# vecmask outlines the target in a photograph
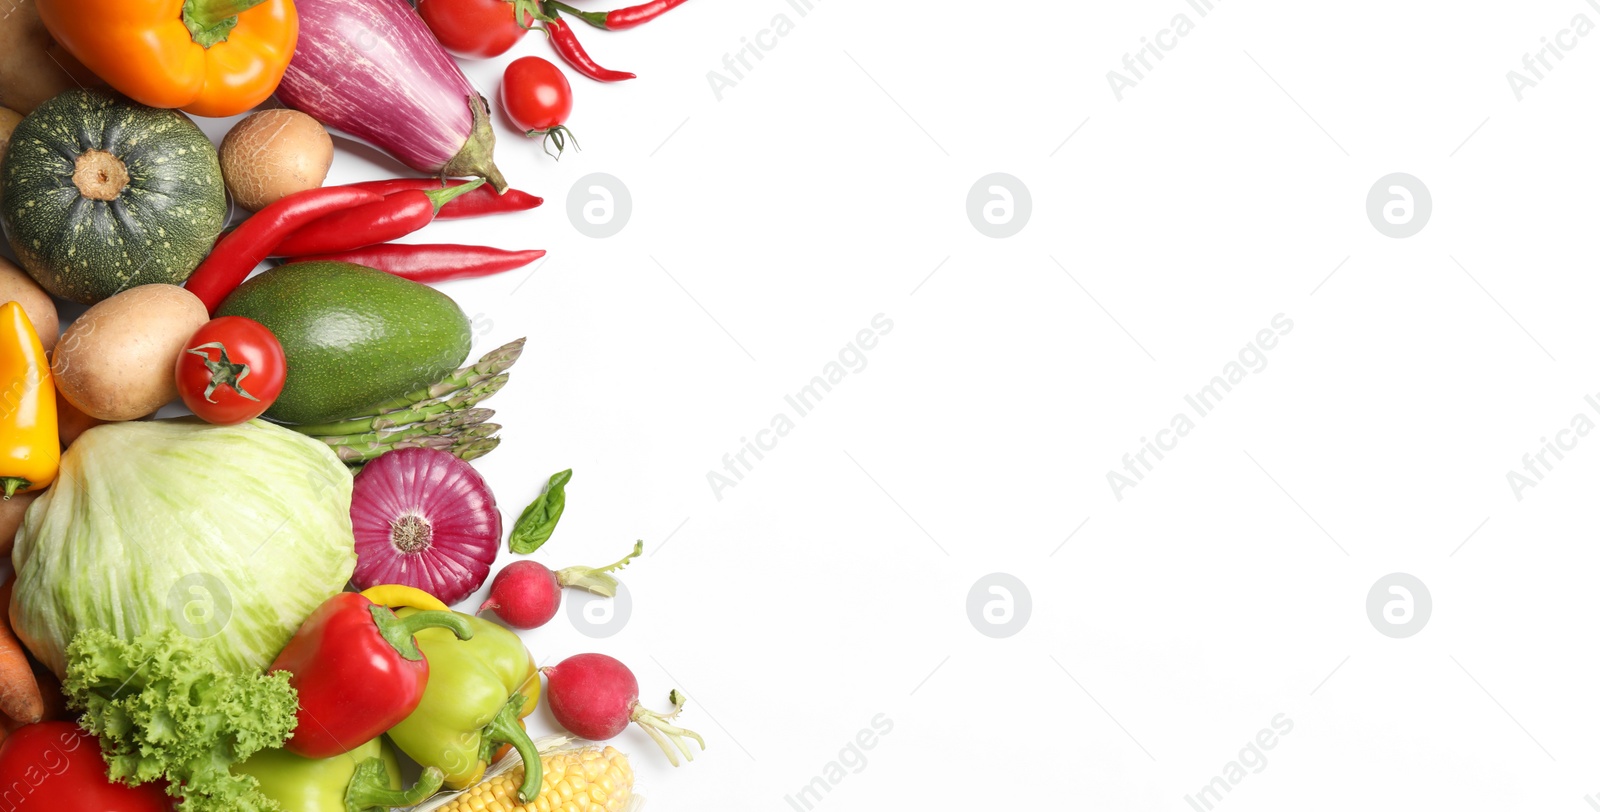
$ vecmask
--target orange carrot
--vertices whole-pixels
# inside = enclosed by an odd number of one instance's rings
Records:
[[[24,649],[7,622],[0,624],[0,712],[19,722],[39,722],[44,714],[44,703],[37,680],[29,663]],[[14,578],[10,578],[0,589],[0,607],[9,608]]]

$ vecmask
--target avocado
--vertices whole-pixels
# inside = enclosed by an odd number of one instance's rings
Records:
[[[245,282],[225,300],[215,316],[245,316],[272,330],[284,349],[288,368],[283,392],[263,416],[284,423],[321,423],[364,415],[367,408],[439,381],[462,364],[470,351],[471,329],[468,318],[448,296],[428,286],[356,264],[328,261],[291,263],[263,273]]]

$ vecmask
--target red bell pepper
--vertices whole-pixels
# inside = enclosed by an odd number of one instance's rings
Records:
[[[462,617],[451,611],[423,611],[401,619],[389,608],[375,604],[358,593],[341,593],[328,599],[308,617],[268,670],[289,672],[300,701],[295,732],[284,748],[303,757],[317,759],[340,755],[381,735],[411,714],[421,701],[430,669],[413,636],[420,629],[443,627],[462,639],[470,639],[473,632]]]
[[[70,722],[58,721],[26,725],[12,732],[0,745],[0,808],[57,812],[68,810],[92,810],[96,812],[168,812],[172,804],[159,781],[132,787],[109,780],[98,740]]]

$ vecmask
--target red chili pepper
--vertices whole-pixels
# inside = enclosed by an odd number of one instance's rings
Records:
[[[686,0],[655,0],[637,5],[605,12],[585,12],[557,0],[552,0],[552,5],[561,11],[579,17],[592,26],[607,30],[623,30],[641,25],[686,2]]]
[[[287,671],[300,699],[296,728],[285,748],[306,758],[325,758],[340,755],[384,733],[415,711],[427,686],[429,666],[412,635],[425,628],[446,628],[463,640],[472,638],[472,630],[462,617],[451,611],[421,611],[402,619],[387,607],[377,605],[358,593],[339,593],[328,599],[305,620],[268,671]]]
[[[543,202],[543,198],[515,189],[510,189],[503,193],[497,193],[491,186],[482,186],[453,200],[440,208],[434,219],[457,219],[504,213],[524,211],[540,206]],[[455,178],[444,183],[435,178],[397,178],[348,184],[347,188],[364,189],[386,195],[405,190],[431,190],[462,185],[469,181]]]
[[[325,187],[291,194],[259,211],[218,241],[211,252],[185,283],[185,287],[202,301],[212,314],[261,261],[266,259],[283,238],[303,225],[338,211],[381,201],[381,195],[367,190],[342,187]]]
[[[571,28],[552,7],[547,4],[542,8],[543,14],[540,20],[555,52],[575,70],[588,77],[603,82],[616,82],[636,78],[636,74],[607,69],[600,66],[588,55]]]
[[[381,244],[343,252],[295,257],[290,262],[317,261],[341,261],[363,265],[417,282],[430,283],[487,276],[523,267],[545,256],[545,250],[508,251],[492,247],[448,244],[431,245]]]
[[[135,787],[114,782],[107,777],[107,766],[98,740],[70,722],[56,721],[25,725],[10,733],[0,745],[0,786],[5,789],[3,809],[12,810],[114,810],[118,812],[165,812],[172,807],[161,782],[148,782]]]
[[[339,252],[391,241],[415,232],[432,222],[440,208],[451,200],[479,188],[484,182],[480,179],[461,185],[427,191],[405,190],[386,195],[376,202],[339,212],[308,224],[285,237],[271,253],[275,256],[293,256]]]

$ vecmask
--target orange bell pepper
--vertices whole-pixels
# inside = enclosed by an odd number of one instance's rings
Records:
[[[111,86],[136,101],[153,107],[178,108],[195,115],[218,117],[241,113],[266,100],[275,90],[294,53],[298,32],[298,15],[291,0],[36,0],[38,15],[58,43]]]
[[[60,463],[60,448],[57,432],[55,391],[50,363],[31,322],[19,303],[8,302],[0,306],[0,497],[9,500],[14,494],[46,488],[56,479]]]

